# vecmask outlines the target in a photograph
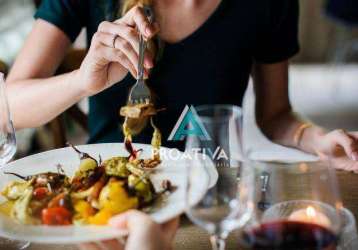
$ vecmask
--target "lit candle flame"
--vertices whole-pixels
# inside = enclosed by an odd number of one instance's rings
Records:
[[[306,213],[309,218],[314,218],[316,217],[316,213],[315,209],[311,206],[308,206],[306,210]]]
[[[288,218],[289,220],[293,221],[297,221],[317,224],[325,227],[329,227],[331,226],[331,222],[328,217],[324,214],[318,211],[312,206],[309,206],[305,209],[301,209],[293,212]]]

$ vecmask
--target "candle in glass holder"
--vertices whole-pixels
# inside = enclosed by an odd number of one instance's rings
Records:
[[[331,222],[328,217],[324,214],[318,211],[313,207],[309,206],[305,209],[301,209],[293,212],[288,218],[288,220],[292,221],[296,221],[315,224],[328,228],[331,226]]]

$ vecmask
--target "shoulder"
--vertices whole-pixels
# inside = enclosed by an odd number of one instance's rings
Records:
[[[89,4],[96,0],[43,0],[36,12],[35,17],[36,18],[42,19],[56,26],[62,30],[70,37],[71,41],[75,39],[82,27],[86,26],[88,18],[88,13]]]
[[[43,0],[38,9],[37,12],[46,12],[49,14],[62,14],[60,13],[67,14],[76,14],[83,13],[87,8],[90,1],[80,0]]]

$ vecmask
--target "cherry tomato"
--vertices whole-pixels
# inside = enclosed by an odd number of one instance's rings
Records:
[[[71,212],[67,209],[63,207],[53,207],[51,208],[47,208],[42,210],[42,223],[46,225],[68,225],[72,224],[72,216]]]
[[[41,199],[45,198],[48,193],[48,189],[45,187],[40,187],[36,188],[33,192],[33,195],[34,199],[39,200],[43,200]]]

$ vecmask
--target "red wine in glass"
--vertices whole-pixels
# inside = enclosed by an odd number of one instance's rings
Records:
[[[241,238],[239,249],[262,250],[337,250],[338,237],[328,229],[319,225],[309,223],[283,220],[280,221],[265,223],[257,227],[244,232]]]

